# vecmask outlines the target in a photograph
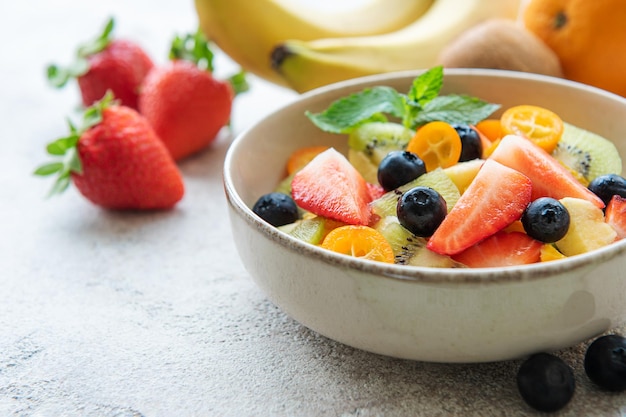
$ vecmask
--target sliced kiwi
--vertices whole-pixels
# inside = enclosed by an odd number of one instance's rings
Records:
[[[387,216],[378,222],[375,227],[387,240],[390,244],[394,253],[396,264],[433,267],[455,268],[464,266],[449,257],[438,254],[426,248],[426,239],[414,235],[400,224],[396,216]]]
[[[377,169],[380,162],[389,152],[396,150],[404,150],[416,132],[407,128],[400,124],[391,122],[371,122],[362,125],[353,130],[349,135],[348,140],[349,152],[348,159],[364,177],[368,182],[377,183]]]
[[[335,228],[344,225],[342,222],[321,216],[316,216],[310,213],[305,213],[303,218],[289,225],[282,226],[281,230],[302,241],[316,245],[320,244],[329,232]]]
[[[622,170],[622,162],[617,149],[613,143],[599,135],[567,123],[565,123],[563,134],[556,148],[552,154],[559,161],[588,182],[601,175],[612,173],[621,174]]]
[[[291,184],[293,180],[295,173],[290,175],[289,175],[280,181],[273,191],[278,192],[280,192],[291,196],[292,192],[291,188]]]
[[[396,215],[396,210],[397,202],[403,193],[417,186],[424,186],[429,187],[437,191],[443,197],[446,202],[448,213],[460,198],[460,193],[454,182],[445,173],[442,168],[437,168],[400,187],[395,190],[389,191],[379,198],[371,202],[372,212],[382,218]]]
[[[348,159],[351,164],[363,177],[366,181],[372,184],[378,184],[378,166],[368,157],[364,151],[359,151],[349,148],[348,151]]]

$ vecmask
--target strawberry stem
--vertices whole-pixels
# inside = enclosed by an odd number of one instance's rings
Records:
[[[211,44],[201,31],[199,30],[192,34],[187,34],[183,36],[176,35],[173,40],[170,48],[169,57],[170,60],[185,60],[193,63],[199,68],[213,73],[214,69],[214,59],[215,55],[211,48]],[[227,78],[232,87],[235,95],[248,91],[250,87],[246,77],[245,71],[241,70]]]
[[[111,35],[114,29],[115,23],[113,18],[109,18],[101,34],[94,39],[78,46],[75,59],[73,63],[66,67],[62,67],[52,64],[47,67],[47,80],[52,87],[59,88],[63,87],[72,79],[77,78],[83,75],[89,70],[88,57],[97,53],[105,49],[111,42]]]
[[[208,41],[201,31],[199,30],[192,34],[187,34],[183,36],[176,35],[172,41],[169,54],[169,60],[185,60],[195,63],[198,68],[212,72],[214,71],[213,61],[214,57],[214,54],[211,49]]]
[[[69,135],[55,140],[46,146],[46,150],[49,155],[62,158],[52,162],[46,163],[38,167],[33,174],[39,176],[43,176],[58,175],[48,195],[50,196],[61,193],[69,187],[72,173],[82,174],[82,164],[77,149],[77,144],[84,132],[102,121],[103,111],[108,107],[116,103],[113,96],[112,92],[108,91],[103,98],[90,107],[86,109],[83,115],[81,126],[77,128],[68,118]]]

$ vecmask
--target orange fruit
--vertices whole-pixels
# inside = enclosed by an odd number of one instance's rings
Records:
[[[557,115],[551,111],[538,106],[528,105],[519,105],[507,109],[502,115],[500,120],[502,128],[504,134],[513,134],[525,137],[529,139],[549,153],[555,149],[562,135],[564,128],[563,120]]]
[[[417,155],[424,161],[428,173],[439,167],[444,168],[450,167],[458,162],[461,155],[462,143],[459,135],[455,128],[450,124],[440,121],[433,121],[421,126],[408,144],[406,150]]]
[[[626,56],[624,49],[626,42],[626,2],[622,0],[530,0],[522,13],[522,19],[525,27],[546,43],[559,57],[565,78],[598,87],[626,97]]]
[[[504,134],[502,128],[500,120],[501,119],[494,118],[490,119],[485,119],[477,123],[475,127],[480,134],[485,136],[489,141],[491,143],[497,140],[502,138]]]
[[[394,263],[394,254],[391,246],[382,234],[373,228],[366,226],[347,225],[336,228],[329,232],[322,242],[321,247],[336,252],[360,258],[365,259],[389,263]]]

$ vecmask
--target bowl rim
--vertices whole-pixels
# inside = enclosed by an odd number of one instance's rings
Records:
[[[237,148],[256,127],[267,119],[273,117],[289,108],[318,95],[339,89],[385,81],[391,79],[416,77],[424,70],[411,70],[372,75],[351,79],[323,86],[302,94],[271,112],[260,120],[237,135],[233,140],[225,156],[223,171],[223,183],[227,201],[233,212],[269,240],[299,255],[342,268],[356,270],[389,279],[424,284],[466,284],[471,285],[492,283],[505,284],[546,279],[605,262],[626,252],[626,238],[590,252],[553,261],[526,265],[499,267],[475,268],[446,268],[390,264],[357,258],[323,249],[295,238],[264,221],[247,206],[235,188],[232,175],[234,163],[233,157]],[[591,90],[596,94],[605,95],[612,99],[623,101],[626,107],[626,99],[607,91],[573,81],[544,75],[503,70],[485,69],[445,69],[445,75],[491,76],[514,79],[523,78],[553,84],[560,84],[578,89]]]

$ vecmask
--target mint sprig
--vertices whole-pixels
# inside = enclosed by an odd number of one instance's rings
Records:
[[[318,113],[306,112],[306,116],[317,126],[324,131],[332,133],[348,133],[361,124],[377,120],[387,120],[388,116],[398,118],[405,127],[413,129],[431,121],[437,120],[457,123],[474,124],[486,118],[498,109],[501,105],[489,103],[471,96],[454,94],[439,95],[443,84],[443,66],[437,66],[426,71],[414,79],[407,94],[401,93],[391,87],[379,86],[368,88],[335,101],[325,110]]]

